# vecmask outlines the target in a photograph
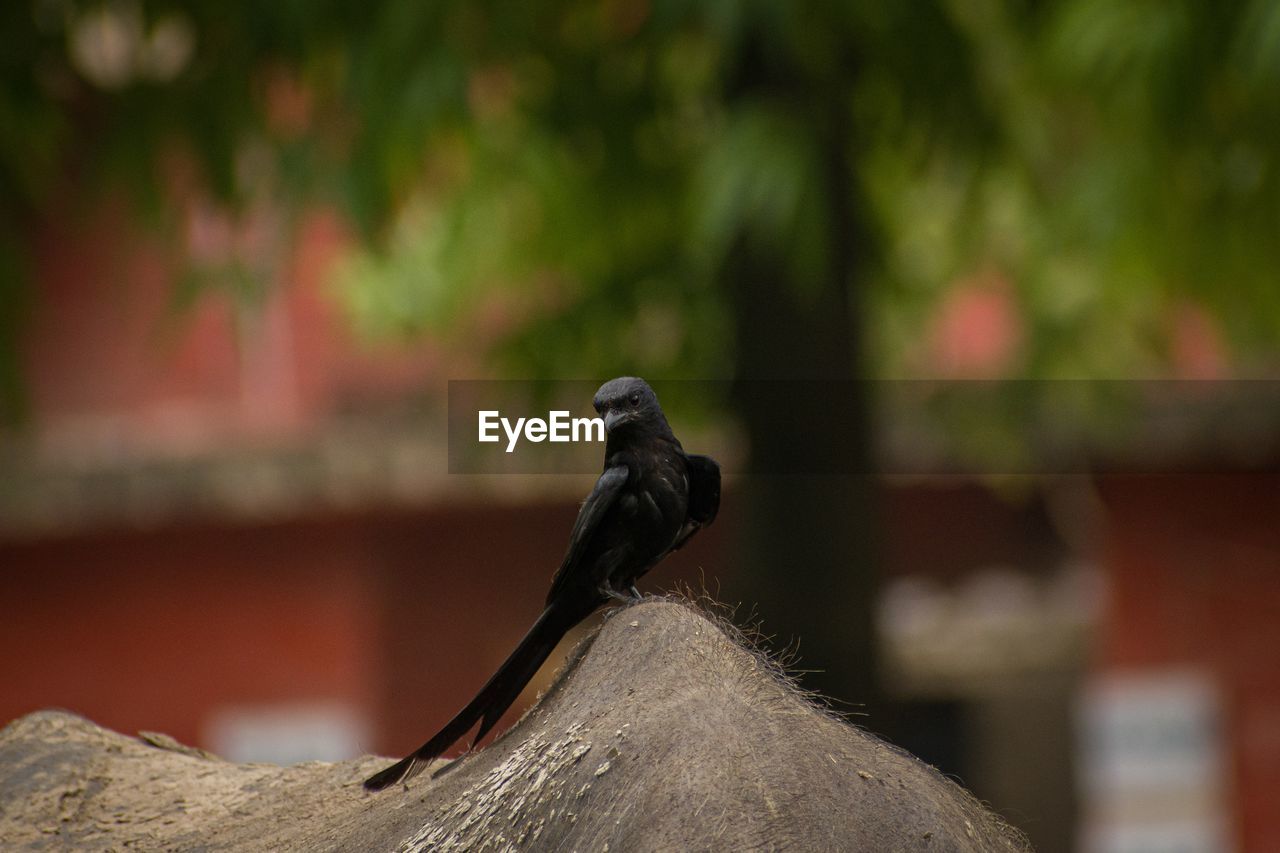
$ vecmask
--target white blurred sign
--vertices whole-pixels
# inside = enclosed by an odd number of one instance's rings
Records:
[[[1228,853],[1232,848],[1227,806],[1227,769],[1220,722],[1220,699],[1215,684],[1206,673],[1178,670],[1112,674],[1092,679],[1083,690],[1078,709],[1079,771],[1084,817],[1080,848],[1087,853]]]
[[[366,751],[369,740],[369,727],[363,715],[343,703],[320,702],[311,704],[224,706],[211,712],[204,722],[201,741],[210,751],[228,760],[238,762],[265,762],[285,765],[312,760],[337,761],[357,756]]]

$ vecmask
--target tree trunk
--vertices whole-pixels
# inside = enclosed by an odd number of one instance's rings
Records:
[[[781,235],[769,235],[757,227],[740,235],[722,274],[734,309],[736,402],[750,446],[750,470],[741,494],[746,522],[738,556],[745,578],[730,591],[757,609],[765,630],[783,644],[797,642],[805,686],[858,709],[879,701],[874,610],[878,580],[869,406],[859,323],[862,313],[858,300],[874,246],[867,215],[858,205],[851,159],[847,74],[837,73],[821,87],[806,81],[763,33],[745,47],[729,96],[730,104],[766,104],[804,123],[802,135],[811,147],[814,185],[806,187],[819,207],[822,238],[806,244],[822,257],[796,258],[803,249]]]

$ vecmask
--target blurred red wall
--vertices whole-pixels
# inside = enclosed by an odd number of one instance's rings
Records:
[[[1275,803],[1280,802],[1280,475],[1273,473],[1206,473],[1104,478],[1101,485],[1109,516],[1106,561],[1113,595],[1101,638],[1101,667],[1116,672],[1189,666],[1211,673],[1223,698],[1235,821],[1242,851],[1280,851],[1280,824]]]

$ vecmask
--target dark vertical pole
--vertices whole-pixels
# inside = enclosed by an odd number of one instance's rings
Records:
[[[760,43],[745,48],[739,71],[730,82],[729,107],[755,98],[783,105],[802,117],[819,164],[817,185],[806,189],[821,199],[826,232],[820,263],[798,265],[789,261],[787,244],[751,233],[740,234],[721,274],[733,306],[736,337],[735,400],[750,443],[751,472],[741,491],[746,521],[738,560],[745,576],[732,592],[756,606],[764,628],[780,645],[798,639],[801,668],[822,670],[804,677],[805,685],[858,708],[876,702],[874,608],[878,574],[873,545],[874,517],[867,387],[864,381],[859,296],[870,244],[867,227],[856,204],[846,86],[841,79],[823,81],[820,89],[798,80],[783,58]],[[797,269],[812,269],[812,280],[801,280]]]

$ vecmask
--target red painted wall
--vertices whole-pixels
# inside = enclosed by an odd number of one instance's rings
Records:
[[[1235,821],[1244,851],[1280,851],[1280,665],[1280,475],[1272,473],[1110,477],[1101,484],[1109,515],[1106,554],[1113,596],[1100,646],[1102,666],[1118,670],[1185,665],[1204,668],[1214,674],[1224,697],[1229,751],[1233,768]]]
[[[0,722],[42,707],[64,706],[121,731],[156,729],[200,745],[202,719],[214,706],[332,699],[368,713],[376,739],[365,748],[391,754],[414,747],[468,700],[534,621],[560,558],[578,506],[570,500],[538,503],[462,503],[413,511],[376,509],[269,524],[181,525],[142,531],[83,533],[25,542],[0,543],[0,576],[5,588],[5,615],[0,628]],[[949,573],[1035,554],[1038,540],[1018,542],[1019,516],[976,487],[958,484],[886,491],[886,556],[891,572]],[[640,585],[647,591],[670,589],[679,582],[708,587],[733,604],[732,545],[739,512],[730,492],[718,522],[654,570]],[[550,666],[524,698],[546,685],[555,668]]]
[[[216,706],[337,700],[368,714],[377,739],[364,748],[394,754],[413,748],[466,702],[534,620],[560,557],[577,505],[565,502],[539,505],[462,506],[421,513],[374,512],[265,525],[175,527],[150,531],[101,533],[0,545],[5,607],[0,628],[0,723],[44,707],[64,707],[123,732],[162,730],[184,742],[202,745],[202,723]],[[710,531],[651,575],[644,587],[654,591],[673,585],[677,577],[695,581],[702,566],[718,576],[724,534]],[[550,668],[534,688],[549,682]]]
[[[280,280],[270,285],[259,301],[236,298],[228,289],[211,284],[183,300],[173,248],[128,222],[122,211],[109,203],[84,215],[55,216],[34,234],[36,292],[20,345],[24,385],[30,401],[29,424],[44,451],[73,458],[106,454],[201,453],[241,442],[303,436],[332,413],[356,403],[393,399],[429,386],[443,393],[446,376],[438,348],[429,341],[380,346],[358,344],[330,287],[329,269],[344,245],[344,228],[336,215],[320,211],[307,218],[280,268]]]
[[[335,698],[366,706],[378,671],[374,624],[376,600],[373,569],[350,525],[317,524],[262,527],[239,531],[206,527],[79,536],[70,540],[0,545],[5,602],[0,628],[0,720],[45,707],[59,706],[87,715],[99,723],[128,732],[143,729],[164,731],[187,743],[199,743],[204,714],[217,705]]]

